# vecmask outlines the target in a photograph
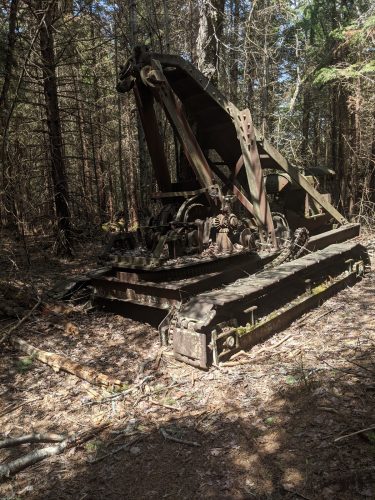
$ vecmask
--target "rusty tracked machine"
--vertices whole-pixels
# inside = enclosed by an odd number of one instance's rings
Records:
[[[285,326],[304,312],[345,286],[354,283],[363,273],[367,262],[365,249],[354,240],[359,234],[359,225],[349,223],[331,204],[329,195],[317,192],[318,183],[330,173],[313,170],[304,172],[289,163],[254,127],[250,111],[237,109],[191,64],[178,56],[152,53],[138,46],[120,73],[118,92],[134,91],[138,109],[159,190],[152,196],[161,209],[144,226],[133,232],[121,232],[113,237],[102,258],[107,267],[105,274],[92,279],[95,291],[95,302],[106,309],[159,325],[161,343],[173,343],[175,357],[197,367],[205,368],[226,359],[239,350],[255,344]],[[168,165],[158,121],[160,110],[164,112],[180,145],[175,166]],[[171,170],[178,181],[171,181]]]

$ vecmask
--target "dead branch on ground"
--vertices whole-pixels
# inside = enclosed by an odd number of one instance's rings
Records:
[[[4,333],[0,339],[0,345],[8,339],[12,334],[15,331],[25,322],[40,305],[41,303],[41,299],[39,296],[37,303],[13,326],[6,332]]]
[[[335,439],[334,442],[337,442],[349,437],[360,434],[375,430],[375,425],[370,427],[362,429],[361,429],[357,431],[341,436]]]
[[[50,433],[32,433],[21,436],[12,438],[13,437],[6,438],[0,441],[0,448],[16,446],[27,443],[38,443],[43,442],[41,443],[50,442],[62,442],[66,437],[60,434]]]
[[[142,433],[131,440],[127,443],[116,448],[110,452],[107,453],[99,457],[89,460],[89,463],[93,464],[103,460],[108,457],[112,456],[120,452],[121,451],[129,449],[132,446],[141,440],[143,436]]]
[[[74,434],[65,439],[55,446],[50,446],[35,450],[25,455],[6,464],[0,465],[0,481],[32,465],[41,461],[46,458],[59,454],[68,449],[83,443],[87,441],[109,426],[109,423],[107,423],[80,433]]]
[[[13,345],[34,358],[52,367],[56,371],[62,370],[95,385],[116,386],[122,386],[123,382],[119,379],[115,379],[109,376],[96,371],[92,368],[82,365],[67,358],[61,355],[42,350],[30,344],[18,337],[14,336],[10,340]]]
[[[189,445],[189,446],[200,447],[201,445],[200,443],[193,441],[181,439],[171,435],[162,427],[159,428],[160,432],[165,440],[169,440],[177,443]]]

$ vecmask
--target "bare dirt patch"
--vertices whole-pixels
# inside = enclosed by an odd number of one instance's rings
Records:
[[[375,374],[375,274],[370,272],[358,285],[347,289],[292,324],[290,328],[252,350],[247,364],[202,372],[175,361],[169,351],[160,352],[157,332],[149,326],[117,316],[90,309],[87,303],[75,304],[64,310],[44,310],[21,327],[17,334],[37,347],[64,355],[124,381],[125,396],[113,399],[114,393],[91,385],[64,372],[55,373],[51,368],[6,347],[0,354],[0,419],[2,436],[19,435],[32,431],[77,432],[108,421],[111,426],[88,442],[24,470],[0,485],[0,498],[103,499],[177,498],[336,499],[375,498],[375,431],[343,436],[374,425]],[[39,291],[64,274],[81,272],[94,263],[84,256],[72,262],[53,260],[33,249],[27,278]],[[8,461],[40,445],[24,445],[0,451],[0,462]],[[10,268],[1,274],[13,279],[23,267],[18,263],[19,271]],[[12,260],[19,263],[22,256],[12,255]],[[9,323],[2,321],[0,328],[7,328]]]

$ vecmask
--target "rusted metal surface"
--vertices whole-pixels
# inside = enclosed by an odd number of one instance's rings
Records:
[[[232,355],[241,350],[248,349],[265,340],[271,336],[289,326],[292,322],[311,309],[322,304],[322,302],[326,300],[344,288],[352,286],[362,278],[362,274],[355,271],[350,272],[345,272],[329,283],[305,293],[279,311],[275,310],[267,317],[252,328],[235,329],[231,332],[226,333],[220,339],[216,341],[215,349],[218,353],[218,361],[225,361]],[[225,341],[232,335],[235,339],[233,349],[226,349]]]
[[[231,114],[241,146],[242,156],[246,171],[250,195],[253,208],[253,213],[261,229],[265,229],[272,239],[272,243],[277,246],[272,216],[267,198],[260,159],[257,146],[253,124],[250,112],[248,109],[239,112],[234,105],[230,105],[230,110]],[[239,169],[237,161],[235,172]]]
[[[245,239],[236,235],[240,231],[246,234],[254,231],[254,237],[246,240],[258,240],[261,245],[270,245],[276,249],[284,244],[275,234],[272,211],[275,211],[268,199],[261,169],[271,167],[287,172],[294,187],[302,192],[304,197],[294,196],[298,201],[285,209],[286,234],[289,219],[292,230],[305,222],[308,229],[316,232],[329,221],[327,214],[341,223],[346,221],[329,202],[327,196],[318,193],[311,182],[294,167],[260,135],[254,126],[248,109],[240,111],[220,94],[196,69],[179,57],[149,53],[144,47],[135,48],[134,55],[120,76],[119,90],[134,89],[140,114],[145,130],[160,191],[156,197],[162,200],[172,199],[178,213],[179,198],[189,199],[188,193],[201,192],[206,201],[199,201],[202,208],[199,216],[185,221],[185,226],[173,227],[173,216],[168,222],[172,227],[153,228],[155,245],[149,245],[150,255],[141,258],[129,256],[135,266],[157,266],[167,246],[171,258],[203,252],[207,246],[202,239],[204,224],[211,240],[216,246],[217,253],[230,252]],[[197,189],[189,191],[171,189],[164,153],[153,109],[153,97],[161,104],[174,130],[197,183]],[[237,231],[227,230],[221,224],[218,232],[212,224],[213,220],[237,220]],[[238,216],[238,206],[229,206],[229,196],[239,201],[248,213],[247,219]],[[214,150],[223,161],[215,162],[210,159],[209,150]],[[229,177],[221,166],[226,166],[230,172]],[[259,228],[255,232],[252,226],[253,220]]]
[[[153,304],[165,310],[165,315],[170,306],[185,302],[197,294],[217,288],[244,277],[261,269],[272,260],[272,256],[268,255],[260,258],[256,253],[245,258],[239,254],[236,259],[228,257],[195,264],[190,266],[153,269],[138,271],[129,268],[125,271],[118,269],[113,269],[112,273],[91,280],[91,284],[94,288],[96,297],[107,299],[125,300],[124,311],[129,309],[129,300],[142,305]],[[228,264],[228,260],[232,261]]]
[[[139,113],[153,167],[159,188],[163,191],[169,191],[171,187],[171,181],[167,161],[165,155],[163,141],[159,129],[153,103],[154,99],[151,91],[142,84],[136,83],[134,87],[134,92]]]
[[[345,284],[354,282],[359,272],[366,264],[365,250],[356,243],[343,243],[359,235],[359,225],[348,224],[344,217],[332,206],[328,195],[318,193],[316,179],[290,164],[259,132],[253,124],[249,109],[240,110],[230,102],[192,65],[178,56],[150,53],[143,47],[138,47],[121,72],[118,91],[134,90],[159,190],[152,198],[163,206],[149,221],[136,232],[114,236],[102,260],[111,268],[109,272],[91,280],[95,290],[95,300],[101,307],[158,325],[161,342],[165,344],[172,340],[175,358],[204,369],[268,335]],[[172,184],[153,102],[158,102],[165,113],[183,153],[173,169],[178,175],[177,182]],[[284,311],[271,321],[261,320],[280,306]],[[311,297],[311,290],[319,290],[320,285],[325,291]],[[188,169],[179,176],[180,161]],[[348,260],[353,263],[345,276]],[[334,282],[327,284],[328,275]]]
[[[285,264],[271,270],[262,272],[254,276],[239,280],[221,289],[201,294],[187,302],[180,310],[177,319],[171,326],[172,335],[178,329],[180,337],[200,333],[208,338],[207,349],[207,358],[209,364],[211,351],[210,344],[212,331],[217,332],[216,349],[219,358],[226,358],[246,345],[250,345],[252,332],[258,332],[257,328],[246,328],[246,324],[251,324],[251,317],[256,306],[257,321],[281,307],[290,304],[290,311],[285,319],[292,321],[303,308],[312,307],[318,303],[317,299],[303,300],[306,289],[306,280],[310,280],[317,295],[323,300],[327,294],[319,293],[329,289],[334,292],[336,288],[330,288],[330,282],[326,283],[328,275],[332,284],[344,272],[352,273],[353,269],[349,268],[348,259],[357,263],[356,276],[360,277],[365,267],[367,258],[365,249],[357,243],[343,243],[332,245],[322,250]],[[187,352],[188,340],[182,345],[174,341],[174,351],[186,357],[194,357],[192,352]],[[254,343],[272,332],[272,327],[276,322],[270,322],[267,327],[262,327],[259,339],[255,336]],[[340,277],[337,282],[345,283]]]

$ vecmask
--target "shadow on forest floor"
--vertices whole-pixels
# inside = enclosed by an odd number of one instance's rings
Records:
[[[163,354],[159,367],[154,366],[159,350],[157,333],[153,328],[115,315],[74,307],[55,322],[51,313],[38,315],[21,328],[19,334],[33,345],[62,354],[124,380],[135,391],[116,403],[98,403],[108,392],[61,372],[56,374],[48,367],[35,361],[23,370],[19,363],[25,358],[9,348],[0,354],[0,419],[2,435],[18,435],[31,431],[78,432],[108,421],[111,427],[87,443],[29,468],[0,485],[0,498],[101,499],[177,498],[334,499],[373,498],[375,494],[375,432],[361,433],[335,441],[339,437],[374,425],[375,322],[374,307],[375,276],[372,272],[360,283],[343,291],[263,344],[252,349],[248,364],[201,372],[175,361],[168,351]],[[30,448],[26,446],[1,451],[0,461],[7,461],[26,453]],[[136,438],[140,441],[125,449],[94,464],[93,461]],[[163,439],[161,428],[179,439],[196,442],[201,446],[192,446]],[[73,334],[66,329],[67,321],[77,327]],[[12,411],[1,415],[7,407]]]

